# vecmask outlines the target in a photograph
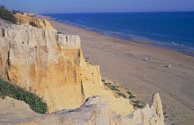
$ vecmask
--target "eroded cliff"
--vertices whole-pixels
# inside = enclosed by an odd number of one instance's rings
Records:
[[[64,109],[72,109],[80,107],[83,103],[88,97],[98,95],[104,98],[108,102],[108,106],[110,110],[119,114],[127,115],[133,111],[133,107],[128,100],[117,96],[112,91],[105,87],[101,81],[101,77],[100,72],[98,66],[93,66],[86,62],[83,56],[80,44],[80,37],[76,35],[68,35],[58,34],[55,30],[43,29],[38,28],[27,25],[10,25],[2,26],[1,24],[0,35],[0,77],[3,79],[8,81],[37,95],[43,99],[47,103],[48,107],[48,113],[58,111]]]
[[[134,112],[127,116],[122,116],[111,112],[108,107],[107,102],[102,98],[98,96],[93,97],[89,97],[83,105],[79,108],[71,110],[63,110],[49,114],[50,115],[33,115],[33,117],[28,117],[28,119],[23,119],[24,116],[20,116],[22,115],[18,113],[10,113],[9,117],[4,115],[6,114],[4,113],[0,113],[0,115],[1,115],[5,116],[3,122],[4,124],[31,125],[56,125],[54,124],[61,125],[164,125],[164,119],[162,109],[162,104],[158,93],[153,96],[153,103],[151,107],[147,105],[142,109],[136,109]],[[17,112],[18,107],[17,103],[22,103],[17,101],[13,103],[17,104],[16,105],[15,109]],[[28,107],[23,104],[26,109]],[[17,118],[14,120],[10,119],[12,118]],[[6,101],[2,102],[5,103]],[[2,103],[1,101],[0,104]]]

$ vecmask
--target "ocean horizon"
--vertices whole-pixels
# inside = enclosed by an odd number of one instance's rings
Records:
[[[161,46],[167,48],[173,49],[188,55],[194,56],[194,11],[185,11],[183,12],[134,12],[112,13],[62,13],[42,14],[42,15],[51,17],[55,20],[66,24],[70,24],[79,27],[105,35],[113,36],[121,39],[128,40],[139,40],[154,43],[149,45]],[[148,42],[143,44],[149,44]]]

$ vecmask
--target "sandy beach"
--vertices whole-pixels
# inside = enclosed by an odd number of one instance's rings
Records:
[[[60,23],[55,21],[51,21],[52,25],[58,30],[56,31],[62,32],[65,34],[80,35],[81,39],[81,44],[84,56],[89,62],[96,65],[100,65],[101,74],[103,79],[111,80],[114,84],[118,85],[122,88],[130,91],[140,100],[144,102],[151,102],[151,97],[153,93],[159,92],[162,98],[165,118],[165,120],[168,124],[184,122],[184,124],[190,124],[194,118],[194,57],[183,54],[176,51],[165,48],[159,47],[152,45],[141,44],[139,41],[137,42],[118,39],[114,37],[110,36],[101,35],[97,33],[69,25]]]

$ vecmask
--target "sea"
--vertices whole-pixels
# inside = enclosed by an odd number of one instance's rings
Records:
[[[107,35],[113,36],[118,38],[126,40],[141,41],[147,41],[141,44],[147,44],[164,47],[176,50],[185,54],[189,55],[194,56],[194,12],[127,12],[125,13],[69,13],[43,14],[41,15],[49,16],[55,20],[66,24],[70,24],[79,27],[92,31],[102,34]]]

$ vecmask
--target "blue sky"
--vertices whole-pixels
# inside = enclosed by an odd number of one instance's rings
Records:
[[[156,11],[194,11],[194,0],[0,0],[0,4],[6,5],[5,6],[10,9],[26,11],[40,13],[75,13],[80,12],[78,13],[87,12],[135,12]]]

